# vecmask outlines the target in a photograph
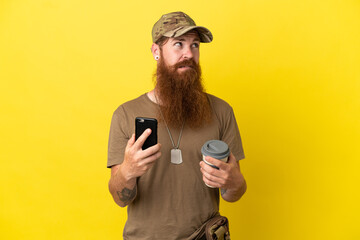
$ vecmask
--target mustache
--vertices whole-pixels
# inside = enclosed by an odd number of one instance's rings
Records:
[[[173,65],[173,67],[175,70],[182,67],[187,67],[196,68],[197,64],[196,63],[193,59],[186,59],[182,61]]]

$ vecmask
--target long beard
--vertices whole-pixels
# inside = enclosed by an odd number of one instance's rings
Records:
[[[211,118],[211,109],[210,104],[203,87],[201,79],[201,70],[199,64],[196,64],[193,59],[186,60],[169,67],[165,64],[161,57],[157,67],[156,76],[156,92],[157,96],[161,102],[161,112],[167,124],[173,127],[180,128],[184,123],[191,128],[198,128],[210,122]],[[180,73],[176,70],[183,66],[192,67]]]

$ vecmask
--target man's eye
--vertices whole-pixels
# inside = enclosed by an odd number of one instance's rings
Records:
[[[199,46],[199,44],[197,43],[193,43],[192,46],[194,48],[198,48]]]
[[[174,46],[181,47],[182,45],[182,43],[180,42],[176,42],[174,45]]]

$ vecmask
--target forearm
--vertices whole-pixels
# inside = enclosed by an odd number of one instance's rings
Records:
[[[221,195],[224,200],[230,202],[235,202],[239,200],[244,194],[246,192],[247,186],[246,182],[243,176],[242,177],[239,182],[239,184],[235,187],[237,188],[227,189],[221,189]]]
[[[123,172],[123,166],[121,165],[117,167],[117,168],[112,175],[109,182],[109,190],[114,200],[119,206],[124,207],[126,206],[134,200],[137,194],[137,191],[136,178],[131,178],[126,176]]]

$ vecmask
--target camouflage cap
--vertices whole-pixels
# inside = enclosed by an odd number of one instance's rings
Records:
[[[184,34],[194,29],[198,32],[200,37],[200,41],[207,43],[212,41],[213,37],[211,33],[206,27],[196,26],[195,22],[186,14],[182,12],[171,12],[173,13],[164,14],[154,25],[152,31],[152,39],[154,43],[158,41],[162,36],[175,38]]]

